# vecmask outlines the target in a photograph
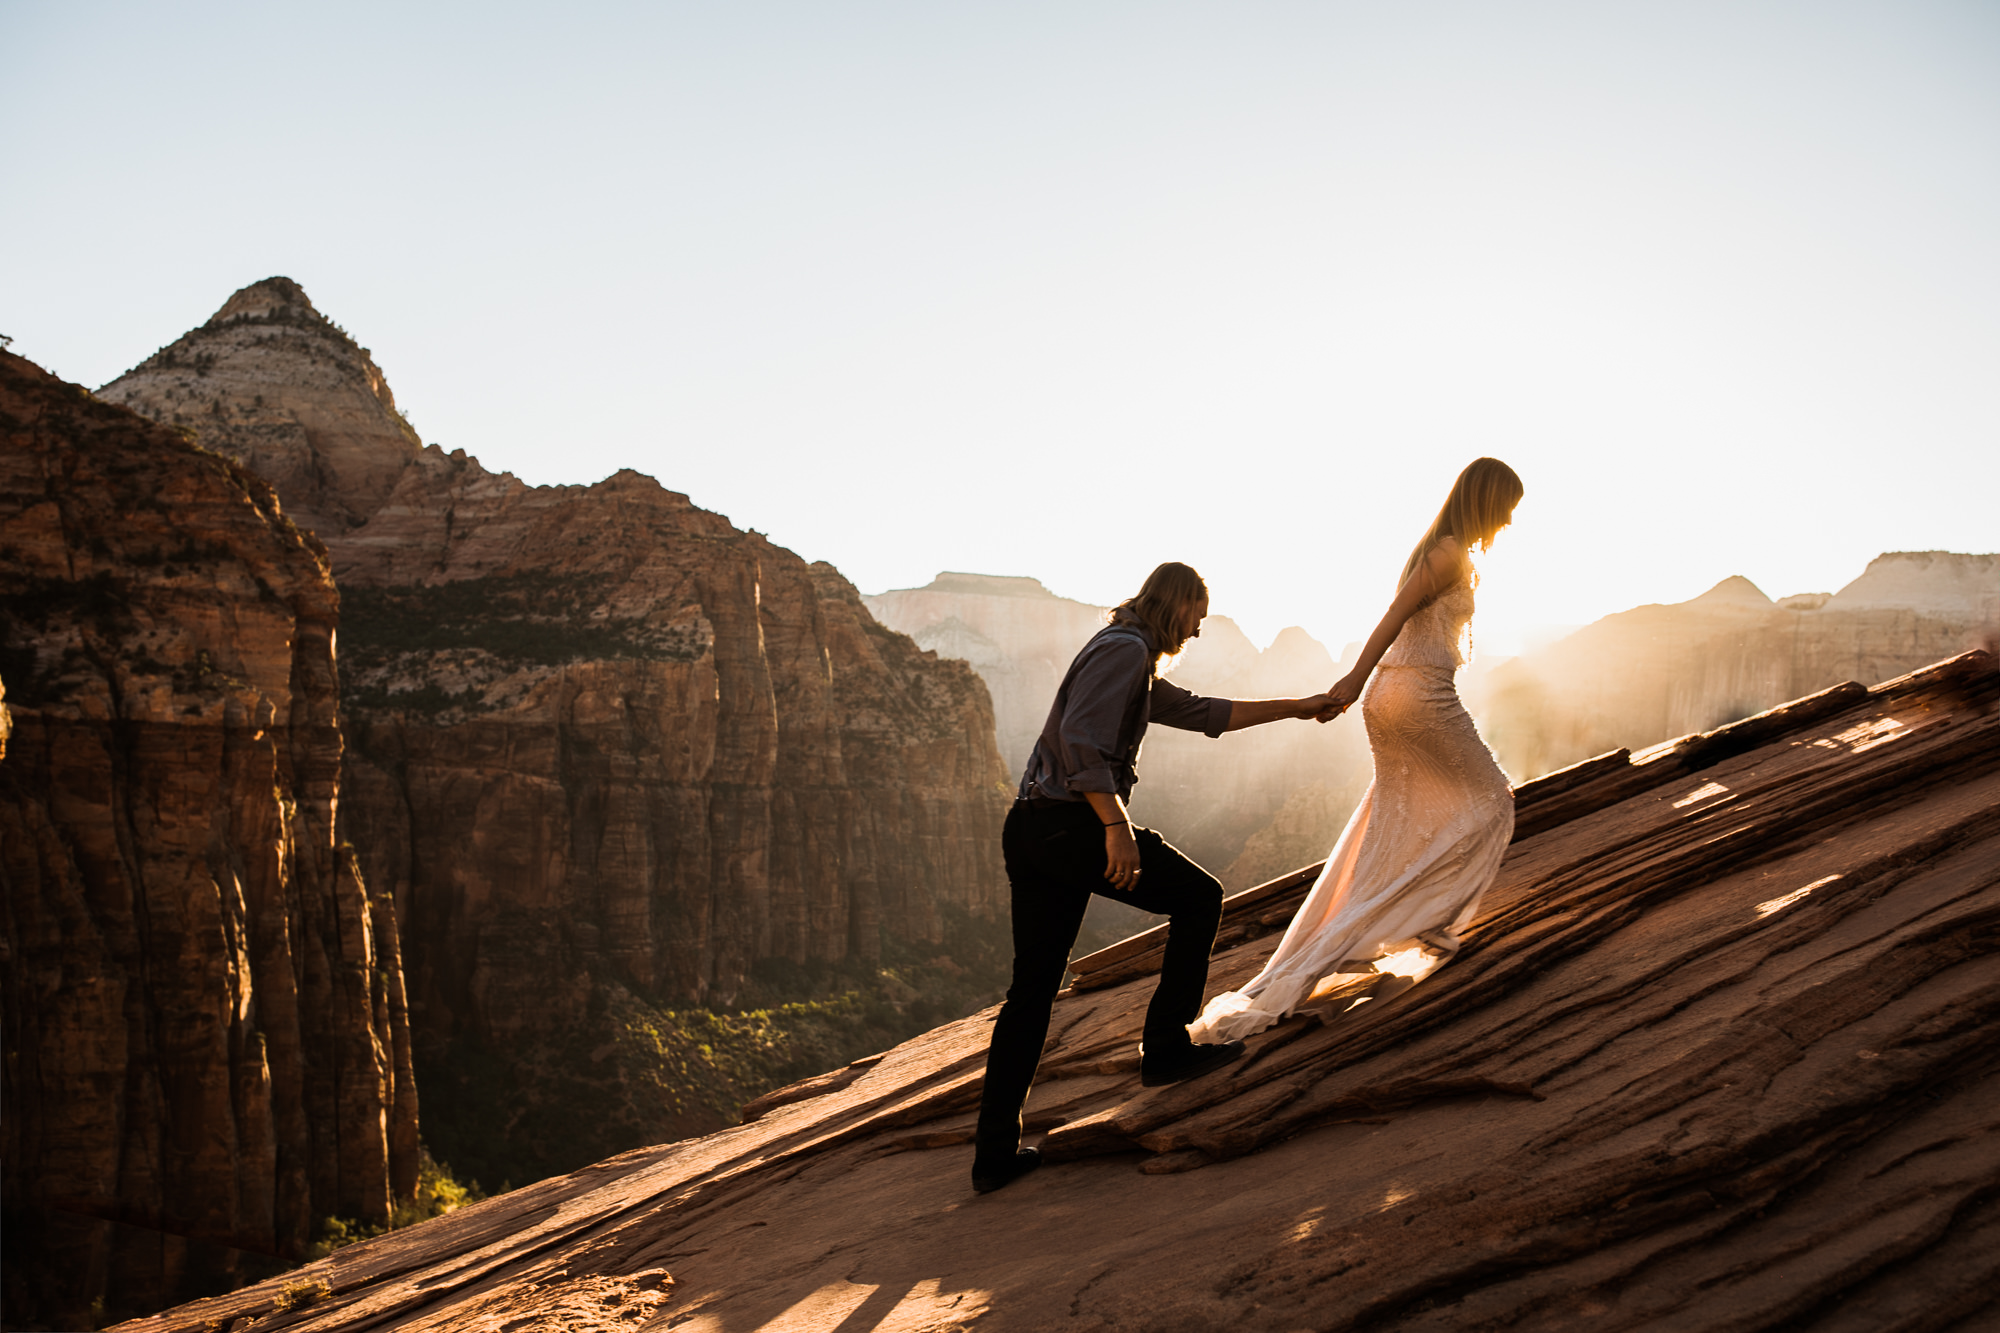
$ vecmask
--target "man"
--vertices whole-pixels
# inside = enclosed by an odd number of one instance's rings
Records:
[[[1142,1081],[1152,1087],[1205,1074],[1242,1055],[1243,1042],[1197,1047],[1185,1031],[1199,1010],[1223,900],[1221,883],[1152,830],[1133,826],[1124,803],[1137,780],[1136,763],[1147,726],[1153,721],[1212,736],[1284,718],[1327,720],[1336,710],[1326,694],[1296,699],[1235,701],[1197,696],[1157,676],[1158,663],[1196,636],[1209,608],[1206,585],[1188,565],[1172,562],[1159,566],[1074,659],[1056,697],[1003,829],[1003,850],[1012,893],[1013,977],[990,1042],[976,1138],[972,1184],[982,1193],[1000,1188],[1040,1164],[1037,1150],[1020,1147],[1021,1114],[1047,1033],[1052,1006],[1092,892],[1105,893],[1170,919],[1164,959],[1142,1032]]]

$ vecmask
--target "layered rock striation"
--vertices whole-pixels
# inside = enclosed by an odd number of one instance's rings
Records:
[[[1973,653],[1871,688],[1852,683],[1637,755],[1615,752],[1521,788],[1516,841],[1459,954],[1429,975],[1405,960],[1326,980],[1309,1009],[1251,1039],[1248,1057],[1206,1078],[1142,1089],[1135,1050],[1159,942],[1140,937],[1078,964],[1079,983],[1060,1001],[1026,1120],[1051,1165],[991,1196],[973,1195],[966,1174],[990,1011],[762,1100],[732,1132],[632,1153],[356,1248],[300,1276],[325,1283],[326,1297],[287,1328],[507,1329],[532,1318],[607,1324],[633,1308],[685,1328],[941,1330],[1075,1328],[1789,1330],[1984,1329],[2000,1308],[2000,671],[1990,654]],[[1311,868],[1231,899],[1210,989],[1239,984],[1268,957]],[[186,1333],[275,1309],[277,1283],[135,1323],[133,1333]]]
[[[268,485],[233,462],[0,352],[0,666],[13,726],[0,767],[0,887],[6,898],[4,1001],[8,1321],[83,1327],[95,1299],[131,1313],[251,1266],[249,1255],[300,1257],[316,1223],[331,1215],[378,1222],[417,1179],[417,1110],[395,917],[387,898],[372,894],[335,830],[343,749],[333,651],[340,606],[319,544],[287,520]]]
[[[950,959],[1005,928],[998,831],[1007,798],[986,689],[967,666],[942,661],[876,623],[846,580],[628,470],[595,485],[533,487],[458,453],[415,447],[373,362],[284,279],[239,291],[208,323],[103,391],[151,415],[194,423],[206,445],[279,472],[279,493],[302,487],[345,598],[340,665],[350,736],[341,824],[373,889],[393,895],[400,915],[430,1140],[441,1156],[492,1184],[574,1166],[610,1151],[715,1128],[718,1111],[688,1096],[687,1054],[671,1010],[787,996],[830,969],[870,970],[892,959]]]
[[[1734,577],[1687,603],[1643,606],[1609,616],[1548,646],[1497,667],[1484,680],[1472,708],[1509,774],[1530,778],[1618,746],[1640,748],[1667,737],[1712,727],[1848,679],[1881,680],[1978,645],[2000,633],[2000,556],[1903,551],[1882,555],[1841,592],[1770,599],[1746,578]]]

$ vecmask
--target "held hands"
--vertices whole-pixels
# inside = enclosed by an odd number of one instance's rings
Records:
[[[1328,701],[1324,710],[1314,715],[1315,719],[1323,723],[1337,717],[1358,700],[1364,683],[1351,675],[1337,682],[1321,697]]]
[[[1121,891],[1130,891],[1138,885],[1140,877],[1140,854],[1129,822],[1122,822],[1105,827],[1107,864],[1103,875],[1112,887]]]

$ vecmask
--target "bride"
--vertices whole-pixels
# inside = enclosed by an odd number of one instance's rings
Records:
[[[1469,660],[1476,574],[1471,548],[1486,549],[1510,520],[1524,489],[1516,473],[1499,459],[1479,458],[1461,472],[1436,519],[1407,559],[1398,592],[1349,673],[1328,692],[1342,710],[1360,697],[1374,765],[1374,779],[1269,963],[1241,989],[1216,996],[1188,1029],[1195,1043],[1227,1042],[1260,1031],[1292,1012],[1324,978],[1352,960],[1363,965],[1413,937],[1442,955],[1454,952],[1511,839],[1514,818],[1511,786],[1456,695],[1454,673]],[[1379,661],[1381,670],[1362,688]]]

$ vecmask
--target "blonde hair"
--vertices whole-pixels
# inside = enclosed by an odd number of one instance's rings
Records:
[[[1190,634],[1182,626],[1181,611],[1207,596],[1208,589],[1203,579],[1193,568],[1181,562],[1167,562],[1156,567],[1146,579],[1137,595],[1122,602],[1107,614],[1108,623],[1141,627],[1149,633],[1156,647],[1155,660],[1177,656]]]
[[[1473,547],[1488,548],[1497,532],[1510,520],[1512,510],[1524,494],[1524,487],[1516,472],[1503,462],[1488,456],[1475,459],[1459,474],[1437,516],[1406,561],[1398,586],[1407,581],[1442,539],[1448,536],[1457,540],[1463,553],[1469,555]]]

